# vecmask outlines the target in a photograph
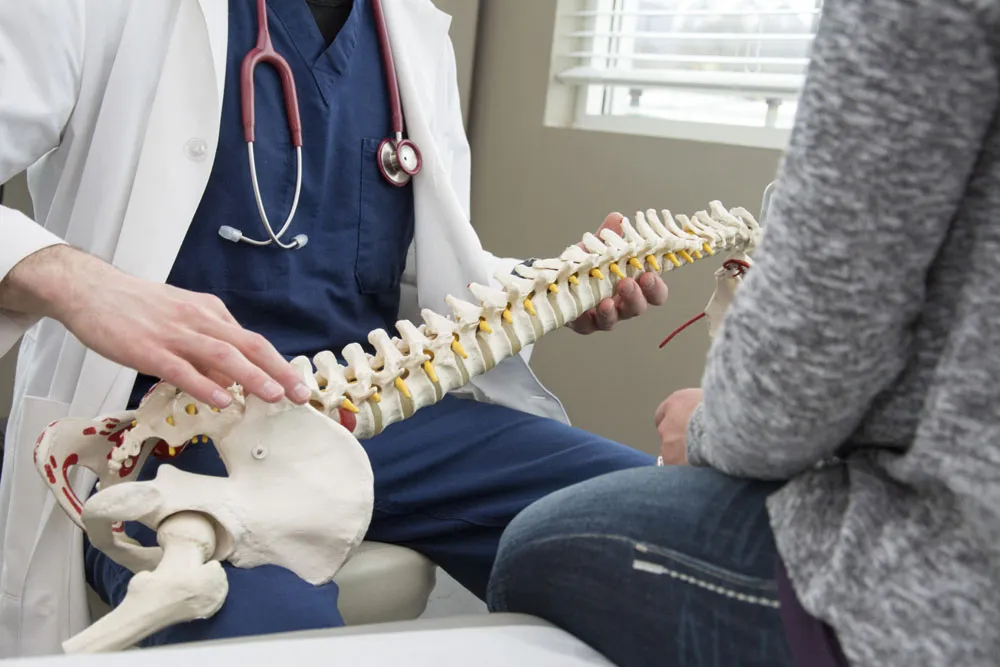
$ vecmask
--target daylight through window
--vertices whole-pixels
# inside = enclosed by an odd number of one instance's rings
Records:
[[[798,97],[805,79],[811,45],[819,21],[821,0],[580,0],[573,2],[561,2],[560,38],[557,43],[557,62],[566,64],[556,72],[557,82],[577,88],[576,122],[603,117],[668,120],[674,122],[786,131],[793,125]]]

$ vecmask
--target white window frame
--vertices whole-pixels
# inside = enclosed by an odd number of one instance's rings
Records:
[[[613,115],[594,110],[590,88],[594,85],[622,85],[636,82],[637,75],[598,67],[585,67],[575,53],[593,53],[596,62],[602,54],[611,54],[610,32],[597,29],[594,16],[608,13],[618,0],[557,0],[548,94],[545,113],[545,124],[550,127],[686,140],[780,150],[787,146],[790,130],[786,128],[675,120],[639,115]],[[718,72],[715,81],[706,82],[703,76],[689,77],[687,71],[661,72],[649,70],[637,78],[653,83],[665,84],[678,89],[718,88],[724,85],[737,85],[747,77],[740,73]],[[756,74],[751,84],[755,92],[767,91],[782,101],[797,100],[804,77],[794,75]],[[630,17],[625,12],[618,17],[620,25],[614,27],[614,32],[628,34]],[[628,53],[627,37],[618,36],[618,54]],[[776,107],[769,107],[769,120]]]

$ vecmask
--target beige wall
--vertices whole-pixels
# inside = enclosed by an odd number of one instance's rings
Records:
[[[764,188],[774,175],[781,155],[776,151],[542,127],[556,0],[493,0],[482,4],[470,136],[473,152],[473,221],[487,250],[507,256],[555,256],[587,230],[594,231],[608,212],[619,211],[631,217],[637,209],[662,208],[691,214],[717,198],[729,207],[744,206],[756,214]],[[698,384],[708,343],[705,326],[694,326],[661,351],[657,347],[666,334],[703,309],[713,290],[712,274],[721,262],[711,259],[668,276],[672,295],[667,305],[612,332],[584,337],[567,330],[554,332],[537,344],[532,365],[542,381],[562,399],[575,425],[653,453],[659,445],[651,417],[656,407],[672,390]]]

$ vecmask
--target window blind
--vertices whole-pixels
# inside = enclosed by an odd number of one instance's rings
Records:
[[[590,113],[613,114],[645,113],[655,115],[658,108],[685,107],[693,109],[700,104],[723,104],[725,99],[760,105],[763,125],[774,126],[780,105],[797,99],[805,80],[811,46],[819,21],[822,0],[589,0],[572,5],[562,4],[557,56],[564,65],[556,73],[557,81],[599,94],[600,102],[596,112],[592,100]]]

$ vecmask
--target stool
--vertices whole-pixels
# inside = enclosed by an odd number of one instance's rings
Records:
[[[408,548],[382,543],[366,541],[362,543],[333,579],[339,587],[338,606],[346,625],[363,625],[416,619],[423,613],[436,582],[436,565],[424,556]],[[110,609],[88,585],[87,592],[92,621],[96,621]]]
[[[338,607],[347,626],[410,620],[418,618],[425,610],[431,593],[436,583],[436,565],[424,556],[408,548],[382,543],[366,541],[362,543],[333,579],[339,586]]]

